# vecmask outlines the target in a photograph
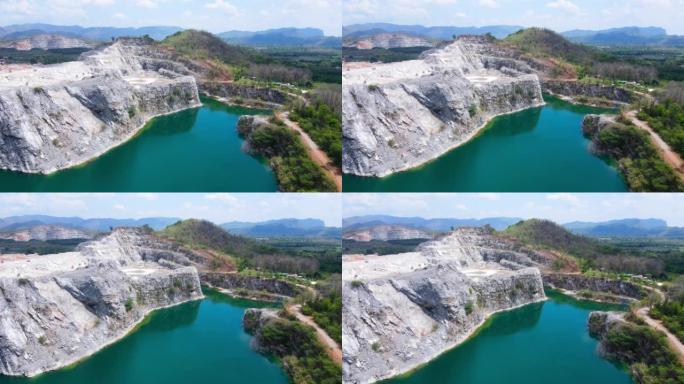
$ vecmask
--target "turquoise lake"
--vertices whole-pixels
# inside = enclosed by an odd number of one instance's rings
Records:
[[[203,106],[155,118],[134,138],[85,164],[48,175],[25,174],[16,172],[0,171],[0,191],[5,192],[271,192],[277,191],[276,178],[265,160],[247,154],[242,150],[243,140],[238,136],[236,128],[238,119],[244,114],[268,114],[270,111],[228,106],[212,99],[202,98]]]
[[[547,290],[549,300],[494,315],[475,336],[405,377],[388,380],[382,383],[405,384],[431,383],[486,384],[500,383],[513,384],[629,384],[633,382],[627,371],[599,356],[597,352],[598,341],[589,336],[587,326],[589,312],[596,310],[614,310],[625,309],[620,306],[578,300]]]
[[[572,104],[547,95],[545,106],[496,117],[476,138],[419,167],[382,178],[374,178],[343,175],[344,191],[355,192],[604,192],[627,191],[627,187],[620,173],[604,159],[597,157],[589,151],[589,141],[583,136],[581,127],[584,116],[591,113],[604,113],[609,110]]]
[[[250,345],[251,337],[242,329],[242,318],[246,308],[262,307],[270,304],[232,298],[212,290],[205,290],[205,299],[186,303],[153,312],[139,329],[116,343],[75,365],[61,370],[46,373],[31,379],[0,376],[0,384],[158,384],[181,383],[213,384],[236,383],[288,383],[287,378],[279,365],[251,349]]]

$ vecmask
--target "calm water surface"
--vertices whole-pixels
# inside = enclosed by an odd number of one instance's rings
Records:
[[[382,383],[419,383],[488,384],[498,383],[515,384],[629,384],[633,381],[626,371],[599,356],[596,350],[598,342],[589,336],[587,326],[589,313],[594,310],[616,310],[625,308],[618,306],[577,300],[555,292],[547,291],[548,301],[529,305],[510,311],[495,314],[483,329],[474,337],[406,377],[389,380]]]
[[[592,192],[627,191],[626,184],[616,168],[589,151],[589,140],[583,137],[581,129],[582,120],[586,114],[608,112],[604,109],[574,105],[553,97],[545,97],[547,105],[495,118],[483,132],[467,143],[420,167],[383,178],[370,178],[344,175],[344,190],[355,192],[394,191],[435,192],[466,191],[477,192]]]
[[[242,328],[242,316],[246,308],[262,307],[268,304],[245,300],[234,299],[212,290],[205,290],[205,300],[186,303],[173,307],[155,311],[138,330],[80,363],[68,368],[44,374],[31,379],[19,379],[0,376],[0,384],[163,384],[182,383],[213,384],[236,383],[287,383],[287,378],[278,365],[249,348],[251,338]]]
[[[0,192],[30,192],[35,191],[58,192],[210,192],[272,192],[278,190],[275,177],[265,161],[242,151],[243,140],[238,136],[236,128],[239,117],[246,114],[267,114],[269,111],[227,106],[212,99],[202,98],[203,106],[160,117],[154,119],[134,138],[88,163],[49,175],[39,175],[0,171]]]

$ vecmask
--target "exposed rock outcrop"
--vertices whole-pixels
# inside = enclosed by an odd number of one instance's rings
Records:
[[[346,38],[343,43],[344,47],[362,49],[385,48],[383,49],[413,47],[432,47],[436,46],[436,42],[422,37],[401,33],[380,33],[370,36],[366,36],[355,38]]]
[[[236,273],[203,272],[199,274],[203,283],[211,285],[213,287],[225,289],[230,291],[233,290],[243,289],[251,291],[262,291],[281,296],[293,297],[302,290],[298,287],[285,281],[275,279],[241,275]]]
[[[77,252],[40,256],[0,256],[0,374],[31,376],[66,366],[88,356],[125,335],[152,310],[203,297],[198,273],[181,254],[175,252],[172,244],[150,237],[146,231],[139,229],[118,229],[101,238],[82,244]]]
[[[96,44],[79,38],[55,34],[39,34],[29,37],[0,43],[0,48],[11,48],[24,51],[35,49],[44,49],[42,50],[55,49],[82,48],[94,48]]]
[[[385,241],[390,240],[415,239],[431,239],[434,235],[426,231],[410,227],[398,225],[378,225],[372,227],[345,231],[343,235],[343,239],[365,242],[373,240],[381,240]]]
[[[630,325],[625,318],[625,312],[616,312],[594,311],[590,313],[587,326],[590,335],[599,340],[598,352],[602,356],[608,359],[617,360],[619,361],[624,360],[621,355],[621,351],[612,349],[606,341],[608,334],[611,330]]]
[[[367,383],[397,375],[427,362],[446,350],[464,341],[492,313],[545,299],[541,276],[535,262],[525,254],[511,251],[509,243],[492,236],[487,230],[461,228],[437,240],[421,244],[417,252],[384,256],[370,256],[350,255],[344,256],[343,280],[343,363],[345,383]]]
[[[542,85],[543,91],[556,95],[572,97],[599,98],[605,99],[622,103],[630,103],[635,100],[633,93],[623,88],[612,86],[608,86],[596,84],[589,84],[576,81],[556,80],[543,80]]]
[[[222,82],[202,81],[199,85],[201,91],[210,95],[226,98],[235,103],[238,99],[249,100],[253,100],[276,104],[285,104],[290,97],[285,93],[276,89],[265,87],[261,87],[254,85],[245,85],[237,83],[227,82]]]
[[[640,286],[631,282],[601,277],[593,277],[576,274],[544,274],[543,279],[545,286],[578,292],[584,290],[609,293],[617,296],[621,296],[636,299],[641,299],[647,294]]]
[[[15,231],[0,231],[0,239],[5,239],[23,242],[34,240],[39,240],[43,241],[52,240],[79,239],[89,239],[94,236],[94,232],[58,225],[38,225],[30,228],[14,230]]]
[[[343,69],[343,172],[367,176],[383,176],[420,165],[468,141],[494,116],[543,105],[540,82],[533,69],[526,63],[510,58],[511,54],[485,37],[462,37],[446,47],[425,52],[422,59],[387,64],[349,63]]]
[[[262,353],[270,352],[266,350],[260,342],[260,336],[262,328],[271,321],[278,321],[279,318],[277,309],[269,308],[250,308],[245,310],[243,317],[243,328],[250,335],[255,336],[251,343],[252,348]]]
[[[197,87],[193,77],[179,74],[187,71],[181,64],[164,60],[157,46],[144,39],[121,39],[106,47],[84,54],[80,61],[46,66],[36,66],[12,72],[0,72],[0,168],[29,173],[49,173],[85,162],[128,140],[152,117],[200,105]]]

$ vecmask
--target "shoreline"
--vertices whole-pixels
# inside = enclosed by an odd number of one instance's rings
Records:
[[[110,338],[105,343],[93,350],[86,351],[86,353],[80,357],[76,357],[65,362],[60,362],[58,366],[49,367],[40,371],[36,371],[21,375],[5,375],[8,377],[17,377],[34,378],[43,374],[71,367],[93,356],[99,352],[121,340],[136,331],[139,326],[143,324],[148,317],[154,312],[158,310],[174,307],[186,303],[198,300],[202,300],[206,297],[201,292],[200,296],[192,298],[175,303],[159,307],[147,309],[138,321],[136,321],[124,329],[121,335]]]
[[[30,175],[37,175],[48,176],[66,170],[86,165],[88,163],[96,160],[108,152],[128,142],[140,133],[144,131],[146,126],[154,119],[160,117],[169,115],[190,109],[202,107],[203,105],[200,100],[198,103],[182,108],[163,113],[151,115],[139,126],[122,137],[122,140],[98,151],[93,153],[88,159],[72,163],[64,167],[54,168],[37,172],[27,172],[19,170],[6,168],[0,170],[4,171],[15,172]]]
[[[447,147],[431,158],[414,165],[406,165],[400,168],[378,174],[365,174],[347,173],[343,171],[343,175],[350,175],[359,177],[376,178],[381,179],[395,174],[422,167],[443,156],[447,153],[469,142],[482,132],[495,118],[523,111],[532,108],[536,108],[545,106],[547,102],[543,101],[540,103],[536,104],[510,111],[492,115],[485,120],[485,122],[462,138],[462,139]]]
[[[545,294],[543,298],[519,305],[504,309],[502,309],[488,313],[483,318],[477,325],[467,332],[464,335],[462,339],[446,344],[445,348],[438,352],[415,364],[410,367],[403,369],[394,371],[385,376],[366,382],[369,384],[374,383],[409,374],[414,371],[419,369],[428,364],[443,354],[448,352],[474,337],[492,316],[498,313],[514,310],[531,304],[547,301],[548,298]]]

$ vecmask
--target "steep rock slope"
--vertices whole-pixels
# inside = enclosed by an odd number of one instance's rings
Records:
[[[512,244],[494,237],[485,229],[461,228],[439,239],[422,244],[417,252],[384,256],[367,256],[351,255],[345,256],[343,274],[343,322],[344,382],[353,383],[373,382],[405,372],[427,362],[444,351],[462,342],[492,313],[545,299],[541,276],[536,263],[529,254],[515,251]]]
[[[57,225],[37,225],[30,228],[16,230],[14,231],[0,231],[0,239],[7,239],[17,241],[22,241],[39,240],[43,241],[50,240],[77,239],[88,239],[92,238],[94,233],[80,229]]]
[[[80,61],[47,66],[34,66],[21,70],[0,72],[0,168],[29,173],[49,173],[85,162],[124,142],[135,134],[152,117],[200,105],[197,86],[193,77],[179,74],[188,72],[181,64],[163,60],[158,47],[146,39],[122,39],[106,47],[85,54]]]
[[[343,72],[343,169],[345,173],[369,176],[383,176],[420,165],[468,141],[494,116],[544,104],[540,83],[533,69],[526,63],[510,58],[511,53],[485,37],[462,37],[448,46],[425,53],[423,59],[386,64],[352,63],[345,65]]]
[[[128,333],[151,310],[203,297],[196,268],[192,267],[186,255],[176,250],[173,244],[151,237],[143,229],[118,229],[103,237],[81,245],[77,252],[40,256],[0,256],[0,350],[0,374],[32,376],[46,371],[60,368],[86,357]]]
[[[379,225],[368,228],[355,229],[345,231],[343,235],[343,239],[367,242],[373,240],[391,240],[414,239],[431,239],[434,235],[426,231],[406,226],[394,225]]]

